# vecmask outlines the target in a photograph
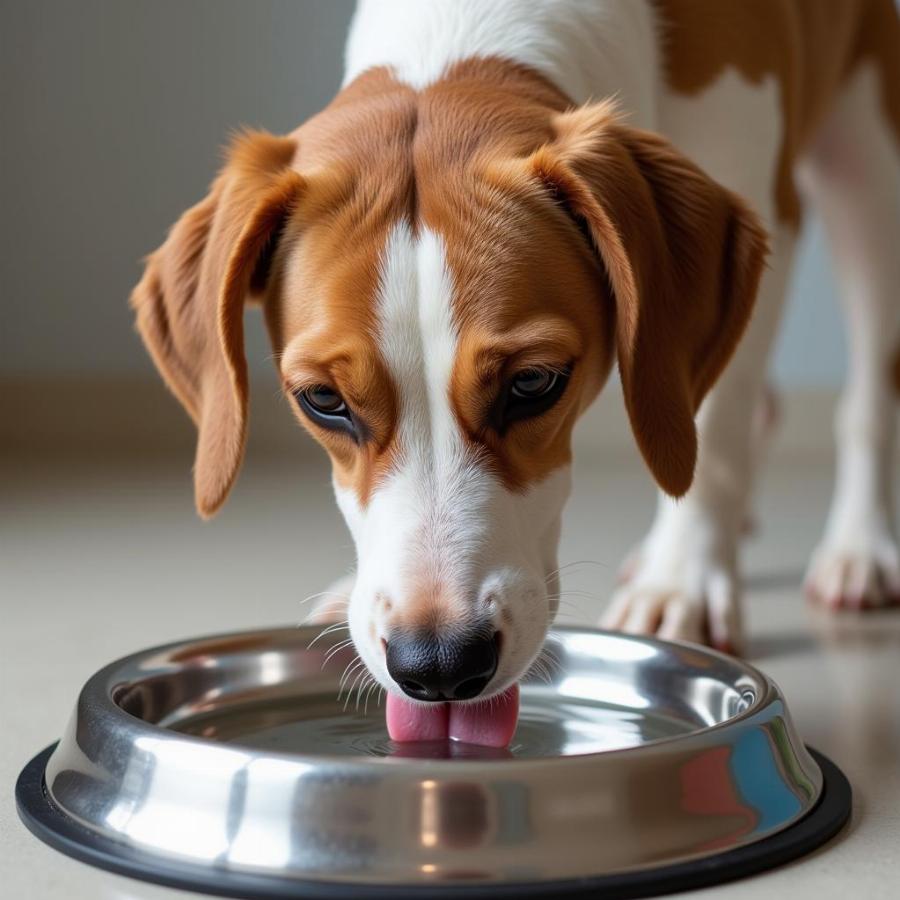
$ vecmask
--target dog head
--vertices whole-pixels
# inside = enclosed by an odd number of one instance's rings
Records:
[[[349,607],[350,630],[361,658],[381,684],[420,699],[463,699],[500,692],[523,675],[536,657],[556,610],[559,521],[568,490],[572,427],[617,363],[637,446],[663,490],[680,496],[691,484],[697,449],[693,414],[728,360],[749,318],[765,253],[764,232],[741,201],[712,181],[659,137],[626,126],[607,103],[567,111],[549,86],[539,84],[525,97],[469,79],[416,92],[374,71],[344,90],[332,106],[288,138],[251,134],[238,140],[208,197],[184,215],[149,262],[133,298],[141,333],[166,381],[197,422],[196,499],[200,514],[210,516],[220,507],[237,475],[246,435],[247,373],[242,344],[242,314],[248,297],[262,300],[284,389],[300,421],[331,455],[336,495],[356,544],[358,569]]]

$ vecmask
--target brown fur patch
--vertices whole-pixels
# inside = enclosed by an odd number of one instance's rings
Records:
[[[753,84],[773,75],[780,84],[784,134],[774,189],[779,218],[793,225],[800,221],[800,204],[793,178],[793,167],[828,112],[837,91],[860,62],[870,58],[878,68],[882,84],[884,108],[900,140],[900,27],[893,0],[653,0],[662,27],[660,44],[668,83],[678,93],[696,94],[715,81],[727,67],[734,67]]]
[[[408,594],[415,602],[404,604],[402,608],[393,612],[385,618],[385,631],[389,634],[395,632],[440,634],[448,628],[466,623],[465,606],[460,604],[458,597],[448,595],[451,589],[445,584],[439,583],[430,578],[418,576],[411,573]]]
[[[265,261],[304,186],[302,177],[288,168],[296,146],[291,140],[261,133],[245,135],[235,141],[227,162],[206,199],[187,211],[173,228],[164,244],[148,258],[144,275],[131,297],[139,332],[165,380],[197,424],[198,438],[195,471],[195,502],[201,515],[208,518],[220,507],[237,476],[245,446],[247,406],[247,374],[243,343],[243,307],[248,294],[264,289],[267,275]]]

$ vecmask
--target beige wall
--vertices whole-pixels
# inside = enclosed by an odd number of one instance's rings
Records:
[[[0,374],[98,374],[151,373],[150,365],[133,331],[126,299],[140,272],[139,259],[160,243],[168,227],[184,208],[201,198],[217,166],[221,145],[240,124],[287,131],[326,104],[338,87],[342,71],[342,41],[353,8],[349,0],[6,0],[0,5],[0,156],[2,303]],[[256,327],[250,352],[257,368],[266,363],[265,345]]]

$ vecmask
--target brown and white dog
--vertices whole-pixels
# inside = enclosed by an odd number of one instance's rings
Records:
[[[751,422],[779,315],[805,197],[823,216],[845,298],[851,353],[849,384],[838,416],[838,483],[825,534],[809,569],[808,588],[830,606],[880,605],[900,596],[900,562],[888,484],[900,345],[900,26],[891,0],[362,0],[349,35],[345,84],[329,107],[284,138],[252,133],[236,141],[208,196],[185,214],[153,255],[133,296],[139,329],[165,379],[197,423],[196,502],[203,517],[217,512],[237,476],[245,442],[248,390],[242,319],[247,298],[261,300],[285,391],[302,423],[332,456],[335,492],[358,549],[347,614],[354,645],[370,673],[397,698],[404,692],[415,701],[504,697],[534,661],[557,608],[557,540],[569,483],[571,428],[617,364],[636,444],[662,490],[656,519],[603,621],[609,627],[738,648],[741,640],[737,550],[752,477]],[[458,733],[503,742],[480,721]],[[412,736],[428,730],[408,702]]]

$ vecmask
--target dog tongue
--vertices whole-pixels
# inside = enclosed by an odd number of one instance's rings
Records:
[[[397,742],[428,741],[450,739],[496,748],[506,747],[511,740],[517,724],[519,704],[519,688],[515,685],[503,693],[483,703],[413,703],[393,693],[388,694],[386,710],[387,727],[390,738]]]
[[[444,740],[449,736],[449,703],[427,703],[415,704],[393,693],[388,693],[386,705],[386,719],[389,736],[394,741],[403,742]]]
[[[519,685],[514,685],[503,693],[483,703],[469,704],[450,704],[448,737],[454,740],[496,748],[505,748],[511,741],[516,728],[519,710]]]

